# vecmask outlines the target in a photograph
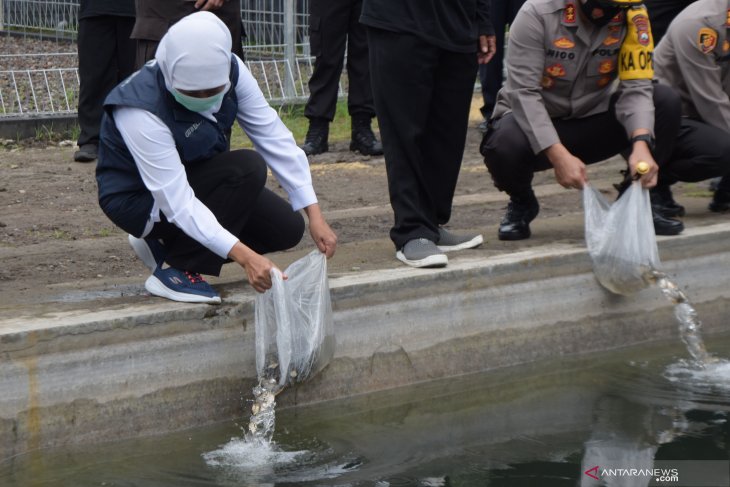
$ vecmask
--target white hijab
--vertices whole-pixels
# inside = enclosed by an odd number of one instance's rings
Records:
[[[160,67],[168,90],[174,88],[182,90],[205,90],[229,84],[232,40],[230,32],[224,23],[212,13],[205,11],[190,14],[174,24],[162,38],[157,49],[155,57]]]

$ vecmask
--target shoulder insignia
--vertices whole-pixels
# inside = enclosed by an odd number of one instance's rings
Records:
[[[713,29],[704,27],[699,30],[698,35],[698,46],[701,51],[706,54],[710,53],[716,46],[718,41],[718,33]]]
[[[637,34],[639,43],[644,46],[648,45],[650,41],[649,26],[649,20],[647,16],[643,14],[637,14],[632,17],[631,20],[634,25],[636,29]]]
[[[576,21],[576,8],[574,3],[567,3],[564,11],[563,18],[563,22],[567,24],[574,24]]]
[[[553,43],[555,47],[563,49],[569,49],[575,47],[575,43],[570,39],[566,37],[562,37],[560,38],[555,40]]]

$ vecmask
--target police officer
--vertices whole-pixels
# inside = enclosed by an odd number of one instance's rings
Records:
[[[314,155],[328,151],[329,125],[334,118],[341,74],[347,49],[348,101],[348,110],[352,123],[350,150],[359,152],[365,155],[383,155],[382,146],[373,133],[371,123],[375,113],[370,77],[367,41],[365,27],[358,22],[364,0],[310,0],[309,28],[311,53],[316,59],[308,86],[311,93],[303,112],[309,121],[308,131],[301,148],[308,155]]]
[[[162,37],[154,60],[116,87],[107,98],[102,123],[99,156],[96,173],[101,208],[116,225],[128,232],[131,246],[152,272],[144,285],[150,293],[177,301],[219,303],[222,299],[200,274],[218,275],[223,264],[231,259],[242,267],[254,289],[261,292],[271,287],[272,262],[262,254],[293,247],[301,240],[305,224],[298,210],[303,209],[309,220],[310,233],[318,248],[329,257],[335,252],[336,236],[324,220],[313,189],[307,158],[266,100],[257,83],[238,56],[231,54],[231,34],[222,21],[210,12],[197,12],[181,19]],[[237,120],[258,150],[229,151],[226,133]],[[289,204],[264,186],[269,167],[289,195]]]
[[[730,2],[726,0],[698,0],[679,14],[671,24],[664,39],[657,47],[655,59],[656,76],[659,81],[672,86],[680,93],[683,117],[671,161],[661,171],[659,188],[666,194],[662,210],[666,213],[684,209],[675,203],[668,186],[677,181],[695,182],[722,175],[709,207],[710,211],[721,212],[730,210],[730,37]]]
[[[581,189],[587,182],[586,165],[604,160],[621,152],[627,152],[630,174],[635,174],[638,161],[646,161],[652,169],[640,178],[645,188],[655,185],[660,164],[668,160],[679,123],[679,103],[676,95],[670,88],[652,84],[653,70],[652,65],[653,43],[646,9],[636,0],[528,0],[511,26],[507,59],[507,80],[500,93],[490,126],[481,144],[481,152],[497,188],[508,193],[510,200],[505,217],[500,224],[498,236],[502,240],[517,240],[530,238],[529,224],[539,212],[539,205],[531,186],[534,172],[553,168],[558,183],[567,188]],[[683,224],[654,212],[654,223],[656,234],[673,235],[683,231]]]

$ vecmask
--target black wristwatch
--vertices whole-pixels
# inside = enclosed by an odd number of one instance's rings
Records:
[[[649,134],[643,134],[632,137],[631,140],[632,146],[637,141],[642,141],[646,142],[651,152],[653,153],[655,148],[655,141],[653,137]]]

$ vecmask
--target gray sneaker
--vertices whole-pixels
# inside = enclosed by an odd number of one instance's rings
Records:
[[[437,243],[438,249],[444,252],[475,248],[483,243],[483,238],[481,234],[464,236],[466,235],[457,235],[452,233],[441,227],[439,227],[439,239]]]
[[[424,238],[409,240],[401,250],[397,251],[396,255],[397,259],[410,266],[421,268],[428,268],[445,267],[448,263],[448,257],[438,248],[434,242]]]

